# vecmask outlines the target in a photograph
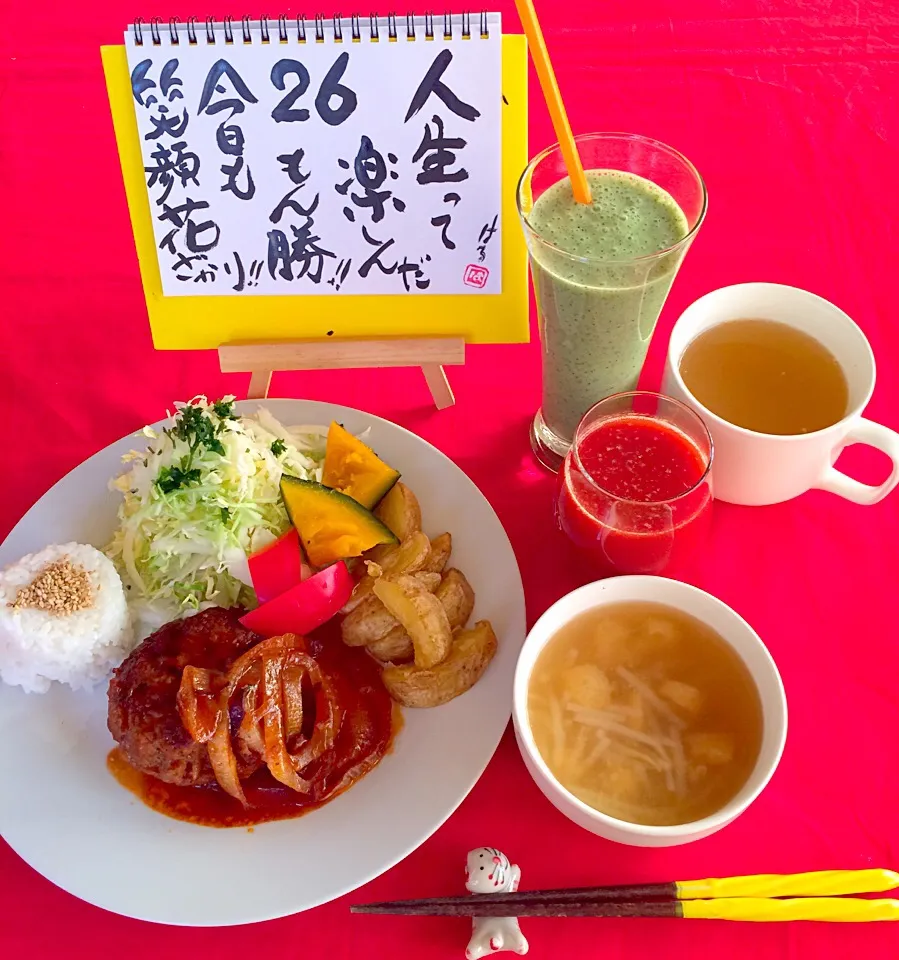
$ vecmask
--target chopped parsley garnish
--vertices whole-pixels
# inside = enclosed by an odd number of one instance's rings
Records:
[[[218,436],[224,431],[224,419],[236,419],[233,409],[233,401],[219,400],[211,407],[219,422],[215,422],[207,410],[198,405],[190,404],[181,408],[176,416],[174,425],[166,431],[173,438],[188,444],[188,453],[182,457],[177,465],[162,468],[156,480],[160,492],[168,494],[201,481],[201,471],[192,466],[195,454],[202,449],[224,456],[225,448]]]
[[[201,471],[195,468],[186,470],[177,466],[170,467],[166,466],[161,468],[157,478],[156,483],[161,492],[166,494],[200,481],[201,477]],[[186,458],[182,458],[183,465]]]
[[[220,511],[222,523],[227,524],[230,519],[231,515],[231,510],[227,507],[221,507]]]
[[[275,456],[279,456],[284,453],[286,449],[286,445],[282,439],[276,438],[271,444],[271,451]]]
[[[202,407],[190,404],[179,411],[175,424],[171,429],[172,436],[183,441],[189,445],[191,457],[201,445],[218,454],[224,455],[224,447],[217,437],[222,431],[223,424],[215,424]]]
[[[213,410],[217,416],[223,419],[238,419],[238,415],[234,413],[234,399],[229,401],[221,400],[216,401],[213,405]]]

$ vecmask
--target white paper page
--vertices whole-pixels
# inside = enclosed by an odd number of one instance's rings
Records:
[[[191,45],[185,24],[159,26],[155,44],[148,24],[141,25],[142,45],[137,45],[133,26],[125,33],[133,95],[165,296],[317,294],[501,294],[501,15],[487,15],[488,38],[481,37],[481,17],[471,16],[471,39],[462,39],[462,17],[451,17],[452,40],[444,40],[444,17],[435,18],[433,40],[425,39],[425,18],[415,18],[415,40],[408,40],[406,18],[395,21],[397,40],[388,40],[389,19],[377,19],[379,41],[373,43],[369,19],[336,21],[344,40],[336,41],[334,21],[305,21],[306,42],[301,44],[295,21],[267,21],[270,42],[263,43],[261,23],[249,24],[251,43],[243,43],[243,23],[233,23],[231,44],[222,23],[212,27],[215,43],[207,43],[207,27],[196,24],[197,43]],[[352,31],[361,27],[361,40],[353,42]]]

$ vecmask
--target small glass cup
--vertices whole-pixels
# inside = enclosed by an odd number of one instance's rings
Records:
[[[618,574],[658,574],[678,571],[703,548],[711,515],[713,446],[709,432],[698,415],[681,402],[657,393],[638,391],[611,396],[594,405],[581,420],[561,470],[556,514],[560,527],[589,558],[600,576]]]
[[[521,176],[517,191],[517,204],[528,247],[542,347],[542,402],[531,427],[531,445],[539,462],[557,472],[570,445],[578,423],[589,407],[603,397],[635,389],[659,315],[682,261],[704,219],[707,206],[706,188],[697,170],[681,153],[656,140],[627,133],[592,133],[574,138],[588,178],[600,171],[606,179],[593,181],[595,218],[587,222],[574,215],[577,209],[559,144],[552,145],[532,159]],[[682,236],[662,249],[641,247],[635,236],[654,244],[652,223],[682,220]],[[610,250],[630,251],[621,260],[609,255]],[[625,184],[643,185],[631,194]],[[540,210],[556,211],[549,220]],[[609,190],[620,181],[621,190]]]

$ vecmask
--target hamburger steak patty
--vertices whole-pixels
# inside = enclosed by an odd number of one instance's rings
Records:
[[[235,658],[261,641],[261,637],[243,627],[238,619],[244,612],[241,608],[212,608],[192,616],[166,624],[142,642],[113,674],[108,691],[108,728],[128,761],[135,769],[169,783],[186,786],[210,784],[216,782],[205,745],[195,743],[180,718],[175,701],[184,668],[189,665],[224,674]],[[243,762],[240,776],[249,776],[254,769]]]

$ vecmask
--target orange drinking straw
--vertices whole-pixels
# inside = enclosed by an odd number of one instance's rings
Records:
[[[591,193],[574,139],[532,0],[516,0],[516,4],[533,61],[550,114],[553,126],[572,185],[574,199],[581,204],[590,204],[592,200]]]

